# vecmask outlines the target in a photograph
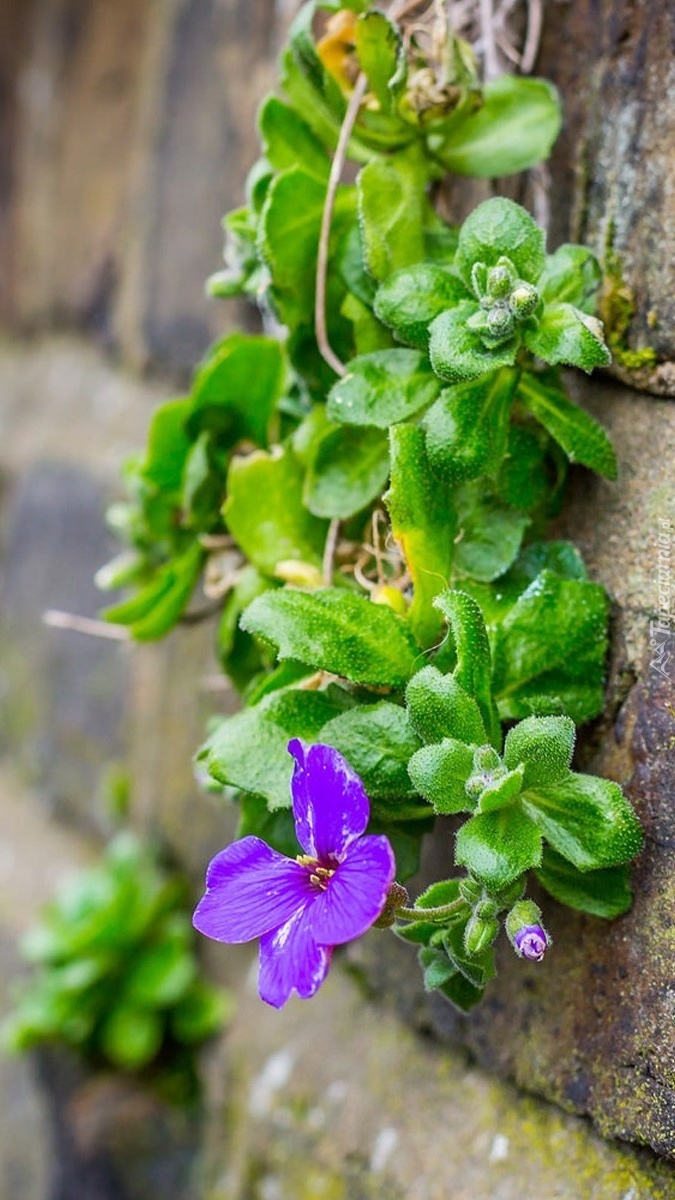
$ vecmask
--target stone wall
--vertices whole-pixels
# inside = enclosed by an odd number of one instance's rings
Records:
[[[142,444],[151,406],[179,385],[212,337],[252,314],[204,300],[203,278],[219,265],[221,213],[241,202],[244,173],[256,153],[250,132],[256,103],[272,80],[272,56],[291,5],[251,0],[14,0],[0,11],[0,310],[6,337],[0,349],[0,783],[7,829],[0,865],[0,978],[3,985],[18,967],[14,939],[63,874],[88,857],[110,827],[110,781],[129,778],[133,820],[168,841],[197,881],[206,860],[230,836],[230,816],[194,786],[190,763],[208,712],[225,711],[232,698],[211,688],[211,628],[181,629],[163,646],[129,647],[42,625],[47,607],[94,617],[100,600],[90,580],[111,549],[102,516],[124,458]],[[380,933],[358,945],[349,956],[352,978],[369,980],[369,996],[337,971],[312,1006],[294,1002],[279,1016],[252,999],[249,955],[208,948],[209,962],[239,995],[238,1014],[221,1044],[203,1055],[208,1105],[204,1153],[189,1182],[156,1191],[167,1200],[343,1199],[646,1200],[675,1194],[672,1168],[646,1153],[603,1142],[584,1121],[516,1092],[503,1076],[571,1111],[592,1116],[602,1132],[675,1156],[675,1058],[673,1050],[673,822],[669,801],[675,790],[672,679],[650,687],[648,621],[656,607],[654,547],[658,517],[674,516],[670,466],[675,450],[675,408],[613,384],[579,381],[579,397],[611,428],[623,466],[619,486],[575,475],[566,519],[594,574],[613,594],[616,637],[606,720],[588,733],[587,761],[628,786],[646,825],[648,845],[638,869],[636,909],[610,928],[560,912],[553,916],[556,950],[540,969],[510,960],[475,1017],[461,1022],[422,996],[410,952]],[[674,109],[656,101],[672,89],[672,60],[664,52],[673,19],[667,3],[583,2],[548,5],[541,69],[556,78],[566,94],[566,128],[551,166],[552,241],[584,235],[601,248],[611,217],[624,286],[659,317],[657,329],[637,316],[625,329],[628,350],[653,346],[666,365],[630,377],[653,390],[668,390],[673,289],[664,266],[673,220],[661,237],[656,214],[668,215],[675,188],[667,134]],[[54,1163],[45,1139],[45,1108],[26,1065],[2,1064],[3,1093],[12,1098],[0,1132],[0,1200],[45,1200]],[[114,1108],[123,1157],[134,1111],[153,1115],[127,1095]],[[155,1200],[143,1172],[119,1185],[120,1200]],[[195,1157],[195,1131],[184,1129],[186,1152]],[[491,1074],[468,1064],[466,1047]],[[94,1200],[80,1190],[60,1200]],[[584,153],[572,151],[581,128]],[[430,853],[444,854],[443,833]]]

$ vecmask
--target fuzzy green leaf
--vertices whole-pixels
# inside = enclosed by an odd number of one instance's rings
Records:
[[[494,671],[493,684],[502,719],[516,719],[536,714],[565,713],[578,723],[595,715],[602,709],[604,665],[607,647],[608,600],[602,586],[587,581],[562,579],[546,569],[529,586],[495,629],[493,651]]]
[[[546,263],[545,246],[545,235],[525,209],[511,200],[501,197],[497,197],[486,201],[473,210],[460,229],[456,263],[456,268],[467,285],[471,287],[471,275],[474,264],[482,263],[489,267],[496,266],[500,258],[506,256],[512,263],[520,278],[535,285]]]
[[[567,776],[573,753],[576,733],[574,723],[568,716],[529,717],[512,728],[507,734],[504,750],[504,763],[511,770],[520,764],[524,765],[523,789],[533,785],[545,785],[556,782]]]
[[[480,608],[466,592],[455,590],[441,593],[433,603],[447,619],[452,637],[456,656],[456,664],[453,674],[454,678],[467,693],[475,698],[490,740],[499,745],[501,739],[492,694],[491,678],[492,672],[490,647],[484,620]]]
[[[491,782],[482,792],[477,807],[477,811],[483,813],[493,812],[511,805],[520,794],[522,790],[524,769],[522,763],[513,770]]]
[[[389,475],[389,453],[386,434],[380,429],[339,426],[328,429],[317,443],[308,469],[304,490],[304,502],[315,516],[345,519],[362,510],[381,494]]]
[[[427,170],[423,157],[417,147],[400,153],[393,160],[374,158],[361,170],[357,179],[360,221],[365,265],[372,277],[380,281],[386,279],[392,272],[425,259],[424,226],[427,205],[424,188]]]
[[[627,862],[638,854],[643,844],[642,829],[635,813],[618,784],[598,777],[571,773],[564,779],[548,785],[530,787],[522,796],[523,807],[555,850],[581,871],[614,866]]]
[[[473,749],[454,738],[446,738],[439,743],[422,747],[410,759],[408,766],[410,777],[417,791],[432,804],[436,812],[446,814],[473,810],[474,804],[466,792],[465,783],[473,769]]]
[[[538,880],[548,893],[561,903],[578,910],[606,919],[614,919],[630,909],[633,898],[630,885],[630,875],[628,867],[623,865],[581,872],[550,848],[545,848],[541,866],[535,872]]]
[[[339,750],[359,775],[371,800],[394,798],[404,800],[414,797],[415,791],[411,784],[407,769],[408,760],[419,747],[419,741],[408,720],[405,709],[386,701],[371,705],[359,705],[331,720],[321,731],[321,740]],[[390,811],[391,818],[395,820],[395,806]]]
[[[397,339],[407,345],[426,350],[429,340],[429,325],[439,314],[472,297],[461,279],[439,265],[423,262],[396,271],[385,280],[376,293],[374,303],[375,312],[379,319],[392,330]]]
[[[290,690],[274,694],[258,704],[222,721],[199,751],[198,758],[217,781],[263,797],[272,810],[291,806],[290,785],[293,764],[287,748],[289,738],[298,737],[316,741],[323,726],[344,708],[344,700],[338,689],[323,691]]]
[[[516,559],[526,530],[531,521],[487,492],[483,481],[476,481],[463,485],[455,494],[455,504],[457,515],[458,537],[455,548],[454,565],[457,573],[482,581],[489,582],[504,574]]]
[[[483,476],[494,477],[506,452],[510,412],[517,379],[515,371],[503,369],[478,381],[445,389],[423,418],[429,462],[435,474],[451,484]]]
[[[486,740],[486,731],[477,703],[461,686],[453,676],[441,673],[436,667],[429,665],[414,675],[406,690],[406,702],[411,724],[425,743],[439,742],[448,737],[455,738],[462,742],[480,745]]]
[[[194,542],[185,553],[173,559],[160,569],[155,579],[130,600],[103,610],[102,615],[107,621],[126,625],[136,641],[156,640],[164,636],[178,621],[188,604],[200,575],[205,553],[198,542]]]
[[[513,338],[496,347],[487,348],[479,334],[467,327],[467,320],[478,311],[477,305],[469,301],[443,312],[433,320],[429,328],[429,353],[433,369],[439,377],[453,383],[461,383],[473,380],[493,372],[499,368],[513,366],[516,360],[517,344]]]
[[[556,378],[526,372],[522,376],[518,386],[518,398],[562,448],[571,462],[578,462],[610,479],[617,479],[617,465],[616,456],[608,435],[595,419],[570,400]]]
[[[555,88],[545,80],[503,75],[484,86],[482,107],[452,124],[444,139],[430,138],[431,149],[447,170],[455,174],[494,178],[519,172],[547,158],[560,128],[561,120],[560,102]]]
[[[567,302],[584,312],[592,316],[596,308],[596,297],[602,281],[602,271],[594,254],[584,246],[569,244],[563,244],[551,255],[547,257],[546,265],[538,283],[538,289],[545,304]]]
[[[527,870],[540,864],[542,856],[541,834],[536,824],[517,807],[510,806],[497,811],[472,817],[464,824],[457,834],[456,853],[456,862],[464,866],[486,886],[494,890],[498,890],[509,885]]]
[[[548,304],[537,324],[523,331],[523,342],[533,354],[550,364],[564,364],[578,367],[590,374],[595,367],[609,366],[611,355],[605,343],[602,322],[567,303]]]
[[[320,566],[328,525],[308,511],[303,502],[304,479],[302,469],[291,448],[287,445],[282,451],[276,450],[270,454],[261,451],[232,460],[228,476],[228,498],[222,512],[230,531],[249,560],[264,572],[272,575],[280,561],[296,560]]]
[[[433,402],[440,389],[440,384],[429,368],[424,355],[414,350],[396,348],[359,356],[351,360],[347,374],[335,384],[329,393],[327,411],[330,418],[339,423],[387,429],[390,425],[405,420]]]
[[[269,422],[284,388],[286,376],[284,353],[281,344],[271,338],[234,333],[228,336],[211,349],[195,376],[192,392],[193,410],[190,419],[190,429],[195,433],[204,428],[228,434],[231,442],[247,436],[263,447],[267,443]]]
[[[452,513],[446,488],[433,478],[426,457],[423,432],[416,425],[398,425],[390,430],[391,484],[385,498],[391,519],[393,535],[400,544],[413,584],[413,598],[409,613],[411,628],[422,645],[428,646],[438,634],[442,620],[433,605],[434,597],[447,585],[452,561]]]
[[[326,181],[330,170],[330,160],[322,143],[303,118],[292,108],[273,95],[265,99],[259,112],[258,121],[263,147],[263,154],[275,171],[282,171],[290,167],[298,166],[320,181]]]
[[[187,420],[192,410],[192,399],[178,399],[160,405],[153,413],[148,434],[146,453],[140,467],[144,479],[162,491],[172,491],[180,488],[186,458],[191,446],[191,439],[186,430]]]
[[[404,621],[388,607],[375,604],[358,595],[337,588],[324,589],[311,593],[287,589],[269,591],[254,600],[241,619],[241,627],[277,647],[280,660],[290,658],[360,683],[403,688],[414,669],[419,652]]]

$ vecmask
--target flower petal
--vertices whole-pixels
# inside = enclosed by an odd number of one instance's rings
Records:
[[[338,751],[324,744],[316,744],[308,747],[298,739],[292,739],[287,747],[296,761],[291,786],[297,837],[305,852],[324,861],[331,857],[341,857],[348,846],[366,830],[370,812],[369,801],[360,778]]]
[[[206,892],[195,910],[192,923],[202,933],[216,940],[229,943],[241,943],[260,936],[284,924],[297,909],[302,908],[308,897],[315,894],[309,879],[309,871],[296,862],[279,854],[257,837],[248,836],[223,849],[209,864],[206,879]]]
[[[260,968],[258,986],[261,999],[276,1008],[281,1008],[295,989],[301,998],[308,998],[314,995],[324,980],[329,969],[332,951],[332,947],[316,945],[312,931],[312,903],[295,913],[283,926],[266,934],[260,941]]]
[[[319,944],[337,945],[357,938],[369,928],[381,913],[396,870],[394,853],[386,836],[365,836],[349,848],[343,862],[338,866],[325,891],[318,895],[311,908],[312,934]]]

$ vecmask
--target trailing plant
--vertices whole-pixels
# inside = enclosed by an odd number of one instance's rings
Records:
[[[156,410],[145,453],[127,468],[130,500],[110,513],[129,550],[102,572],[102,583],[136,585],[133,596],[106,611],[140,640],[159,638],[183,618],[198,585],[219,611],[218,651],[223,670],[244,696],[240,713],[216,721],[198,758],[202,772],[240,803],[240,839],[213,861],[197,927],[225,942],[261,936],[261,991],[273,1004],[317,990],[332,949],[378,920],[418,946],[427,984],[464,1009],[477,1001],[494,970],[494,943],[502,922],[518,955],[539,960],[549,941],[538,907],[524,896],[529,871],[555,899],[600,917],[613,918],[631,905],[627,865],[643,844],[639,823],[618,784],[572,771],[575,727],[601,713],[609,604],[570,543],[544,540],[548,519],[560,510],[570,461],[615,479],[615,454],[603,428],[567,396],[560,367],[596,368],[610,362],[601,322],[593,315],[602,274],[590,250],[568,244],[547,255],[544,233],[520,205],[499,196],[482,203],[458,228],[442,216],[441,185],[447,173],[496,178],[545,159],[561,124],[557,94],[544,80],[503,76],[481,85],[471,48],[451,33],[439,6],[395,7],[387,14],[357,1],[301,8],[282,59],[281,95],[266,99],[258,117],[264,153],[247,180],[247,205],[226,217],[226,268],[209,281],[214,296],[246,295],[258,305],[266,334],[231,334],[212,347],[196,371],[189,395]],[[411,906],[399,881],[416,872],[420,842],[438,813],[460,818],[454,844],[448,836],[448,879],[436,883]],[[354,183],[341,182],[346,161],[358,164]]]
[[[44,1044],[68,1045],[96,1066],[106,1064],[122,1071],[149,1070],[182,1099],[195,1087],[193,1050],[220,1029],[229,1008],[227,997],[202,977],[197,963],[185,882],[161,869],[150,852],[129,833],[116,835],[99,863],[69,879],[22,942],[24,957],[38,969],[19,994],[15,1010],[2,1025],[2,1039],[7,1048],[21,1052]]]

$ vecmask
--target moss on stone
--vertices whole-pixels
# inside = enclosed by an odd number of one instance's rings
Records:
[[[658,360],[656,352],[651,346],[633,350],[628,344],[628,336],[631,323],[636,311],[636,302],[634,292],[624,279],[621,259],[614,246],[615,224],[609,221],[603,263],[604,281],[599,304],[599,312],[605,326],[606,338],[614,360],[627,370],[637,370],[655,365]],[[649,325],[654,328],[657,318],[653,311],[649,316]]]

